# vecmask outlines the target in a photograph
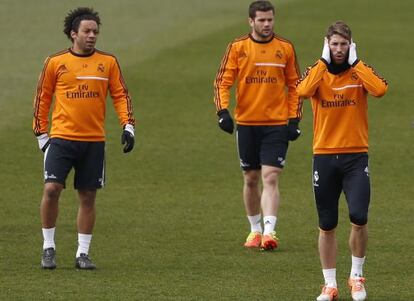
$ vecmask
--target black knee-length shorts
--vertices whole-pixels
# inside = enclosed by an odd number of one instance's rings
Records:
[[[370,200],[370,183],[368,163],[368,153],[354,153],[350,154],[314,155],[313,162],[313,188],[319,219],[319,227],[323,230],[328,231],[333,229],[337,226],[338,220],[338,204],[341,192],[343,191],[345,195],[349,211],[349,218],[352,223],[358,225],[365,225],[368,220],[368,211]]]
[[[236,137],[239,156],[240,161],[240,165],[243,170],[260,170],[262,165],[274,166],[282,169],[284,167],[289,143],[288,140],[287,125],[254,126],[237,125]]]

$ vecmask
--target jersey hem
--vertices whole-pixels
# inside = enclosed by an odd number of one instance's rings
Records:
[[[288,121],[286,120],[282,121],[256,121],[252,122],[240,121],[235,121],[240,125],[255,126],[272,125],[287,125]]]
[[[55,135],[51,135],[51,138],[58,138],[73,141],[91,142],[101,142],[105,141],[105,137],[71,137],[63,135],[59,135],[53,134]]]
[[[314,155],[331,154],[344,154],[363,153],[368,153],[368,148],[333,148],[331,149],[314,149],[313,152]]]

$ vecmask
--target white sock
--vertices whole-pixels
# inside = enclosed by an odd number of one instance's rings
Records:
[[[257,232],[262,233],[261,219],[261,215],[259,212],[259,214],[252,216],[247,216],[248,219],[250,223],[251,228],[251,232]]]
[[[84,234],[78,233],[78,248],[76,254],[76,258],[81,256],[79,255],[82,253],[87,254],[89,253],[89,249],[92,236],[92,234]]]
[[[352,266],[351,270],[350,277],[354,278],[363,276],[363,272],[362,270],[365,259],[365,257],[361,258],[360,257],[356,257],[352,255]]]
[[[55,231],[55,227],[51,228],[42,228],[43,238],[44,238],[43,245],[43,249],[52,248],[56,248],[54,240]]]
[[[264,216],[263,219],[264,226],[264,230],[263,234],[266,235],[274,231],[274,230],[276,226],[277,218],[276,216]]]
[[[336,276],[336,268],[332,268],[334,269],[324,269],[322,270],[325,282],[325,285],[328,287],[332,287],[336,288],[337,287]]]

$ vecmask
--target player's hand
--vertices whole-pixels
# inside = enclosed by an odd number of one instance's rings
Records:
[[[289,141],[293,141],[297,139],[301,134],[301,132],[299,128],[299,122],[300,120],[296,118],[292,119],[289,119],[288,126],[288,139]]]
[[[324,39],[324,44],[321,59],[325,61],[325,63],[330,64],[331,62],[330,50],[329,45],[328,39],[326,36]]]
[[[121,144],[124,145],[123,152],[126,153],[130,152],[134,147],[135,142],[134,135],[134,127],[130,124],[126,124],[122,133],[121,140]]]
[[[234,124],[229,112],[228,111],[227,109],[224,109],[217,112],[218,117],[218,124],[221,129],[226,132],[230,134],[232,134],[234,129]]]
[[[357,60],[356,48],[356,44],[351,39],[351,44],[350,44],[348,60],[349,65],[353,66],[354,64]]]
[[[36,137],[38,141],[39,149],[43,152],[45,152],[48,147],[50,143],[50,139],[47,133],[45,133]]]

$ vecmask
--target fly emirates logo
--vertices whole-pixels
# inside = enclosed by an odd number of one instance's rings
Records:
[[[100,97],[100,93],[97,91],[93,91],[89,90],[89,86],[86,84],[81,84],[83,85],[78,85],[78,90],[76,91],[66,91],[66,95],[67,99],[76,100],[89,99],[98,98]]]
[[[246,76],[245,81],[246,84],[273,84],[277,83],[277,78],[274,76],[270,76],[268,73],[268,71],[262,69],[258,69],[251,75]]]
[[[321,104],[322,108],[332,108],[343,107],[354,106],[356,105],[356,101],[353,99],[345,98],[343,94],[334,94],[334,99],[332,100],[327,100],[323,99],[321,100]]]

